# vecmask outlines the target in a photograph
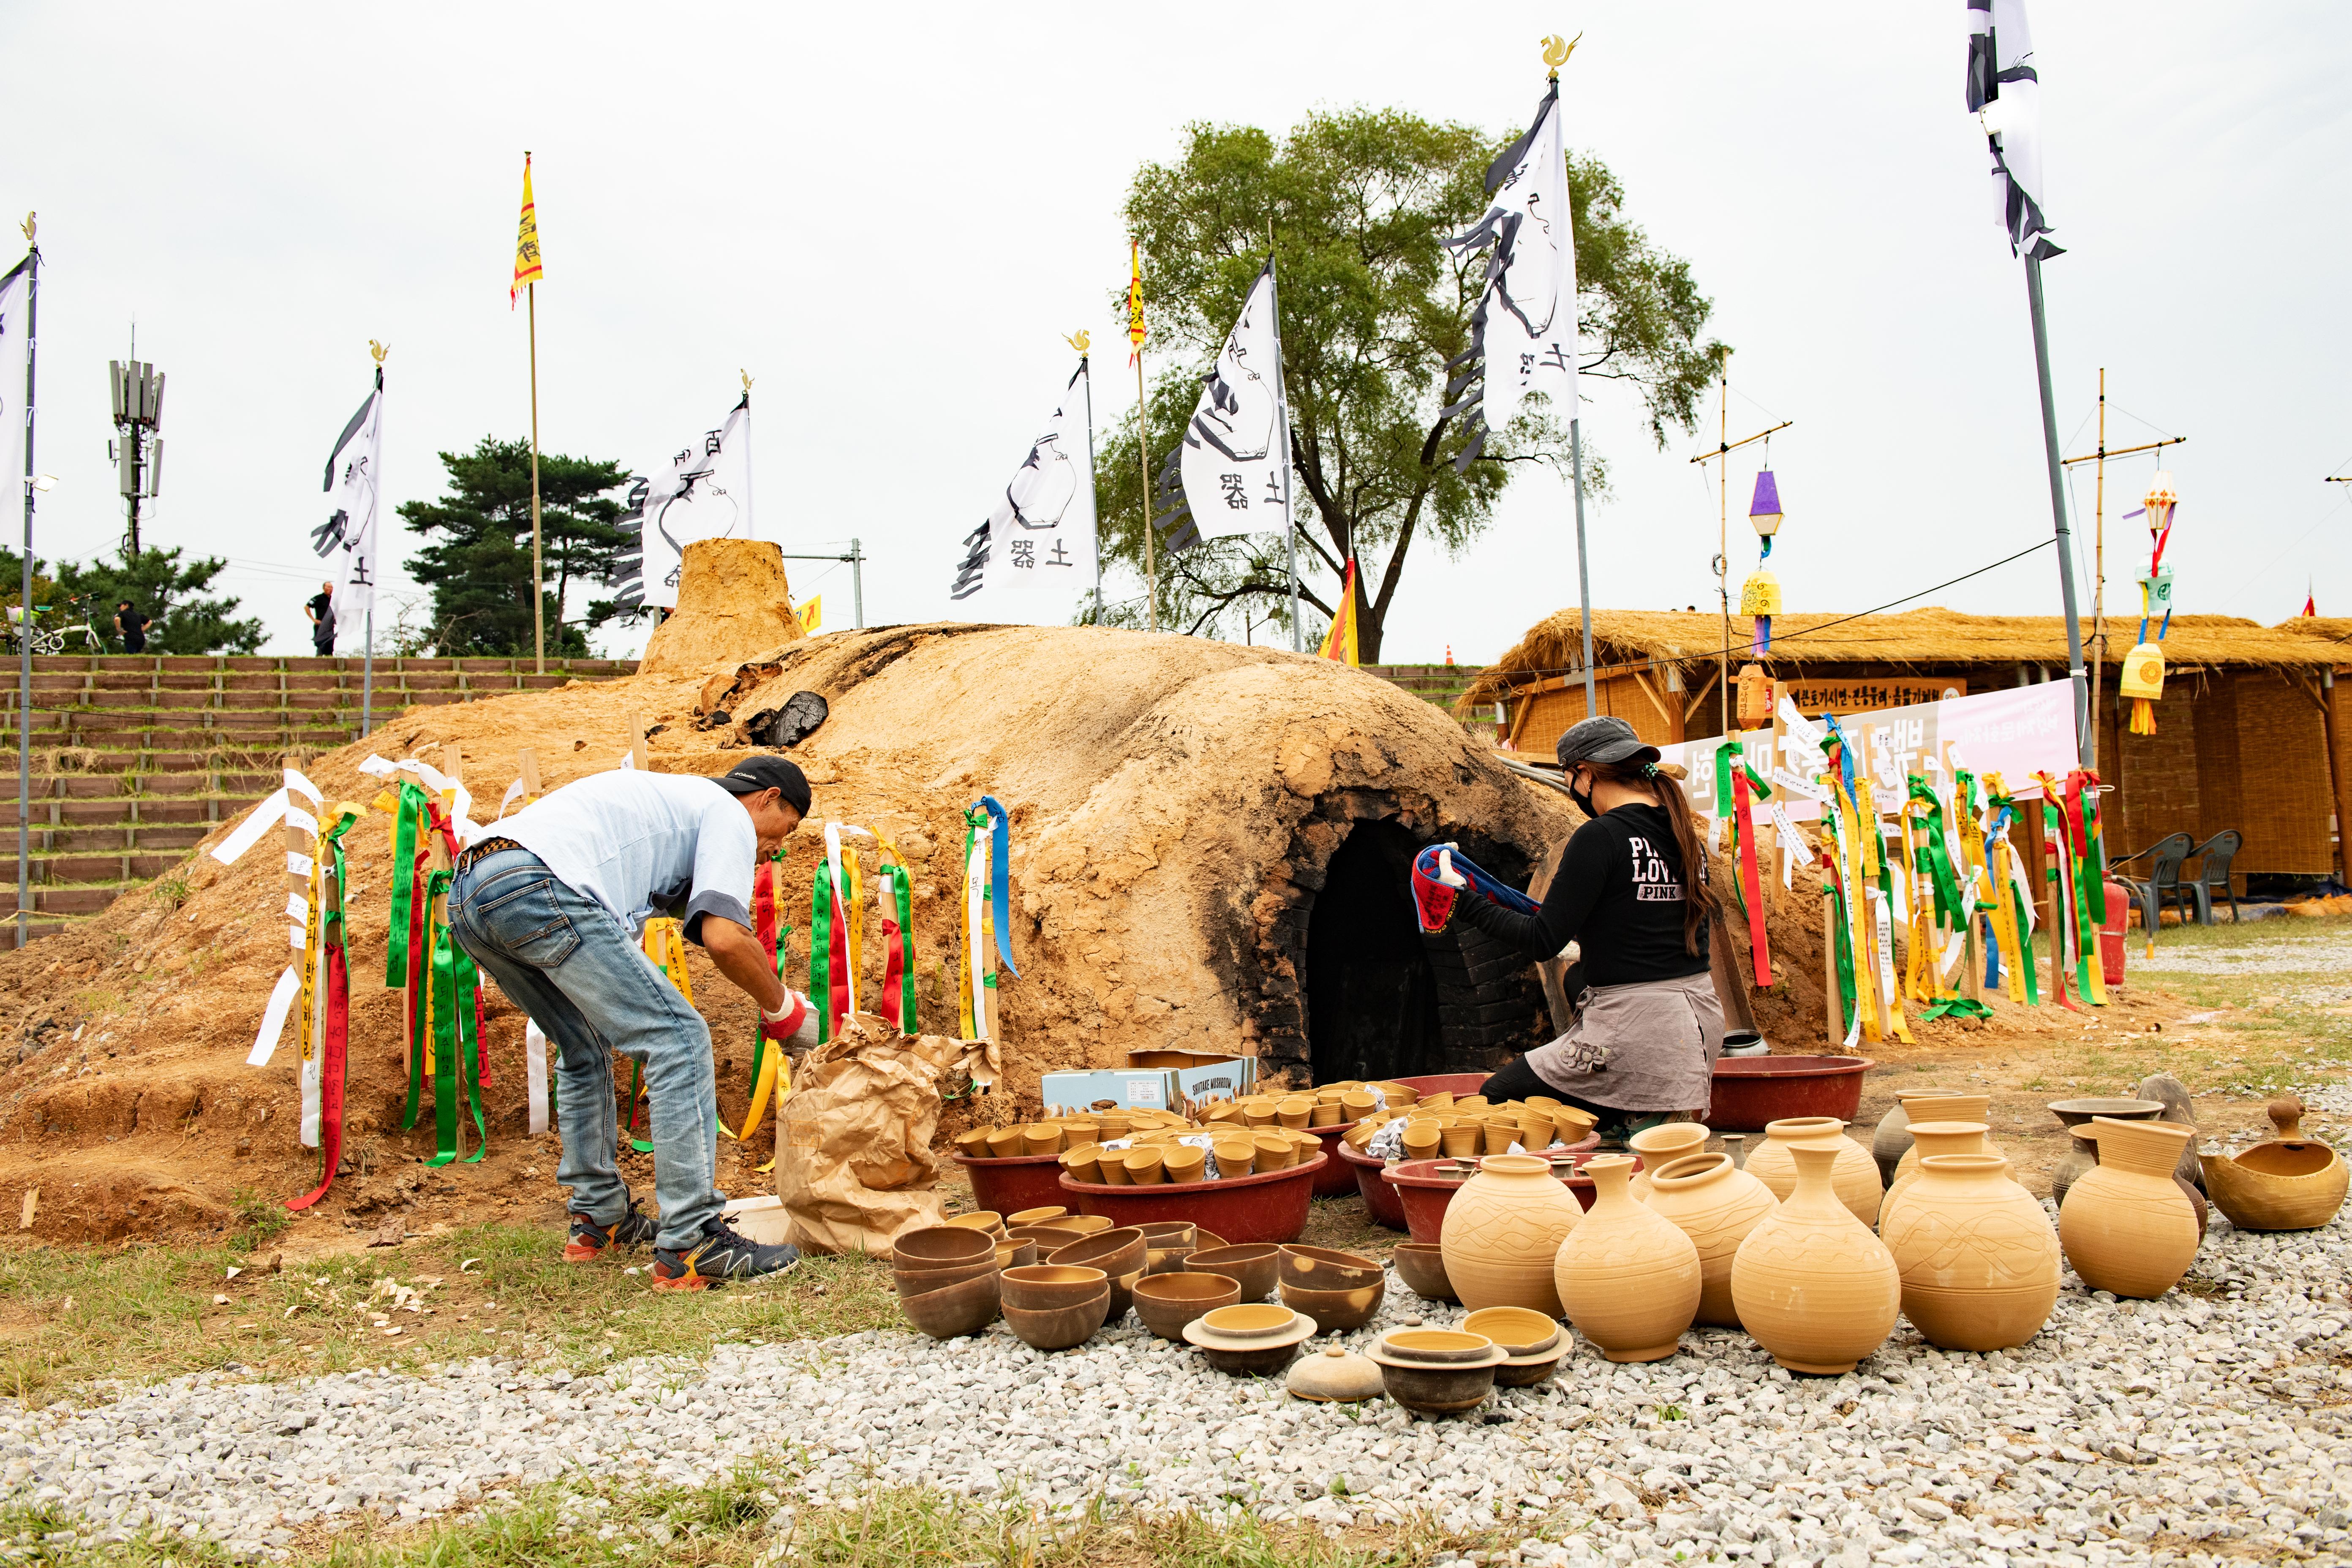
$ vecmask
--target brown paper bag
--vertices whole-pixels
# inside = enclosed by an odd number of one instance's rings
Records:
[[[792,1220],[791,1241],[806,1250],[828,1253],[860,1251],[887,1258],[894,1238],[906,1230],[944,1223],[944,1195],[936,1186],[938,1165],[930,1147],[940,1110],[942,1080],[961,1074],[968,1048],[964,1042],[931,1036],[906,1037],[878,1016],[849,1016],[837,1037],[812,1050],[793,1073],[794,1090],[782,1109],[775,1189]]]

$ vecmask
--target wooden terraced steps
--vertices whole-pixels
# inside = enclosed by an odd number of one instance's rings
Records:
[[[281,757],[333,749],[359,738],[363,661],[339,658],[109,656],[35,658],[29,729],[32,749],[29,876],[36,912],[28,935],[36,938],[97,913],[135,885],[173,871],[205,836],[278,786]],[[372,695],[374,725],[391,722],[405,709],[633,673],[633,661],[550,661],[546,675],[532,674],[529,659],[379,658]],[[17,672],[0,669],[6,685],[0,720],[8,777],[0,806],[0,912],[15,910],[14,831],[20,821],[14,756],[18,743]],[[16,921],[8,920],[0,947],[16,943]]]

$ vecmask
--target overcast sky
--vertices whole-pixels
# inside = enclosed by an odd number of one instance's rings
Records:
[[[1541,35],[1584,33],[1563,82],[1568,136],[1621,176],[1634,219],[1693,267],[1732,359],[1731,436],[1793,418],[1770,447],[1788,519],[1773,558],[1791,610],[1864,610],[2032,544],[2051,529],[2022,274],[1996,223],[1983,136],[1963,108],[1961,4],[1292,5],[1181,11],[1088,6],[115,5],[0,5],[0,57],[11,62],[0,213],[38,208],[43,251],[39,467],[61,478],[38,516],[43,556],[90,557],[120,538],[103,369],[130,344],[169,374],[164,484],[146,539],[230,558],[229,586],[268,622],[272,651],[301,652],[326,450],[365,392],[370,337],[390,342],[385,484],[394,501],[439,493],[438,451],[528,433],[525,321],[506,301],[523,149],[532,149],[547,279],[540,290],[540,416],[546,449],[651,467],[719,418],[752,374],[761,531],[810,553],[864,541],[867,623],[942,617],[959,545],[1022,456],[1071,363],[1062,333],[1094,331],[1100,425],[1131,409],[1110,297],[1125,283],[1121,198],[1138,164],[1173,157],[1191,120],[1289,127],[1311,109],[1381,105],[1516,132],[1542,91]],[[2178,433],[2176,564],[2181,609],[2283,619],[2315,577],[2322,613],[2352,614],[2352,485],[2346,361],[2352,11],[2311,0],[2240,10],[2169,0],[2042,2],[2033,11],[2046,124],[2048,212],[2067,254],[2046,268],[2061,441],[2088,451],[2098,368],[2109,370],[2111,447]],[[1613,465],[1615,492],[1589,511],[1595,603],[1628,608],[1713,604],[1717,499],[1686,437],[1655,451],[1626,388],[1588,381],[1585,430]],[[1577,593],[1567,486],[1528,474],[1509,490],[1492,531],[1457,560],[1419,553],[1391,623],[1388,659],[1485,661]],[[2056,574],[2048,551],[1923,600],[1985,612],[2055,613]],[[2110,529],[2110,605],[2134,613],[2146,534]],[[1733,458],[1733,584],[1750,567],[1754,448]],[[849,625],[848,569],[793,563],[793,584]],[[2144,457],[2110,468],[2109,521],[2146,487]],[[2088,556],[2088,469],[2074,488]]]

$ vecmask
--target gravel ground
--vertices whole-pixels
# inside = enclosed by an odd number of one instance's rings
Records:
[[[58,1502],[101,1539],[150,1525],[212,1537],[251,1557],[278,1557],[311,1521],[333,1528],[368,1508],[405,1521],[498,1502],[521,1486],[577,1474],[696,1483],[781,1444],[803,1453],[804,1500],[850,1505],[877,1484],[904,1483],[1074,1509],[1095,1498],[1145,1510],[1254,1509],[1268,1518],[1370,1528],[1421,1510],[1450,1530],[1505,1531],[1483,1565],[1722,1558],[1775,1563],[2352,1561],[2352,1319],[2345,1219],[2317,1233],[2238,1234],[2217,1213],[2192,1285],[2155,1302],[2119,1301],[2070,1281],[2048,1329],[2023,1350],[1984,1356],[1937,1352],[1903,1325],[1882,1352],[1843,1378],[1790,1377],[1738,1333],[1700,1331],[1668,1362],[1614,1367],[1583,1346],[1547,1388],[1501,1392],[1475,1419],[1415,1420],[1392,1405],[1319,1406],[1291,1400],[1276,1385],[1227,1379],[1130,1324],[1070,1353],[1039,1355],[1003,1330],[942,1346],[905,1331],[790,1344],[727,1346],[700,1364],[635,1363],[593,1378],[476,1361],[424,1378],[368,1373],[271,1384],[210,1376],[162,1383],[91,1409],[0,1407],[0,1494]],[[1393,1284],[1381,1318],[1349,1344],[1420,1312],[1435,1323],[1458,1318]],[[2352,1091],[2340,1085],[2303,1090],[2315,1109],[2352,1115]],[[608,1531],[583,1498],[577,1528]]]
[[[2137,932],[2130,938],[2128,961],[2133,971],[2222,976],[2277,973],[2336,973],[2352,966],[2352,931],[2338,931],[2288,940],[2250,942],[2237,946],[2209,946],[2167,942],[2160,931],[2153,958],[2146,957]]]

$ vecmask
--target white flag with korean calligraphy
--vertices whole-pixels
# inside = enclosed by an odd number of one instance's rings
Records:
[[[1283,530],[1288,516],[1288,480],[1273,262],[1270,258],[1250,292],[1205,381],[1194,416],[1186,429],[1180,458],[1183,499],[1199,538],[1209,540]]]
[[[337,439],[326,465],[323,488],[327,497],[328,518],[311,531],[311,541],[318,556],[333,561],[340,576],[334,605],[335,616],[347,626],[356,626],[373,605],[378,572],[377,551],[380,472],[384,397],[382,369],[377,370],[375,386]]]
[[[701,433],[674,454],[667,473],[633,480],[621,526],[637,529],[640,549],[617,556],[610,584],[625,611],[646,605],[676,609],[685,544],[706,538],[764,538],[756,526],[752,500],[750,408],[748,391],[719,427]]]
[[[1968,47],[1965,94],[1968,110],[1978,115],[1988,134],[2000,220],[2011,237],[2013,251],[2042,260],[2064,253],[2046,238],[2050,226],[2044,212],[2039,79],[2022,0],[1967,0]]]
[[[1545,393],[1561,417],[1577,418],[1577,289],[1571,212],[1556,79],[1528,131],[1494,162],[1486,176],[1491,208],[1474,229],[1444,243],[1456,247],[1490,247],[1485,291],[1472,318],[1473,345],[1449,365],[1448,412],[1464,414],[1472,435],[1456,462],[1462,469],[1480,453],[1488,433],[1507,427],[1530,393]],[[1464,393],[1483,376],[1483,388],[1465,397]]]
[[[32,259],[29,254],[6,274],[0,274],[0,475],[20,499],[26,468],[23,444],[26,437],[25,402],[26,390],[27,319],[31,290]]]
[[[1064,625],[1072,622],[1083,597],[1094,592],[1097,574],[1097,527],[1088,422],[1089,367],[1084,359],[985,521],[963,538],[950,595],[966,618],[1017,624]]]

